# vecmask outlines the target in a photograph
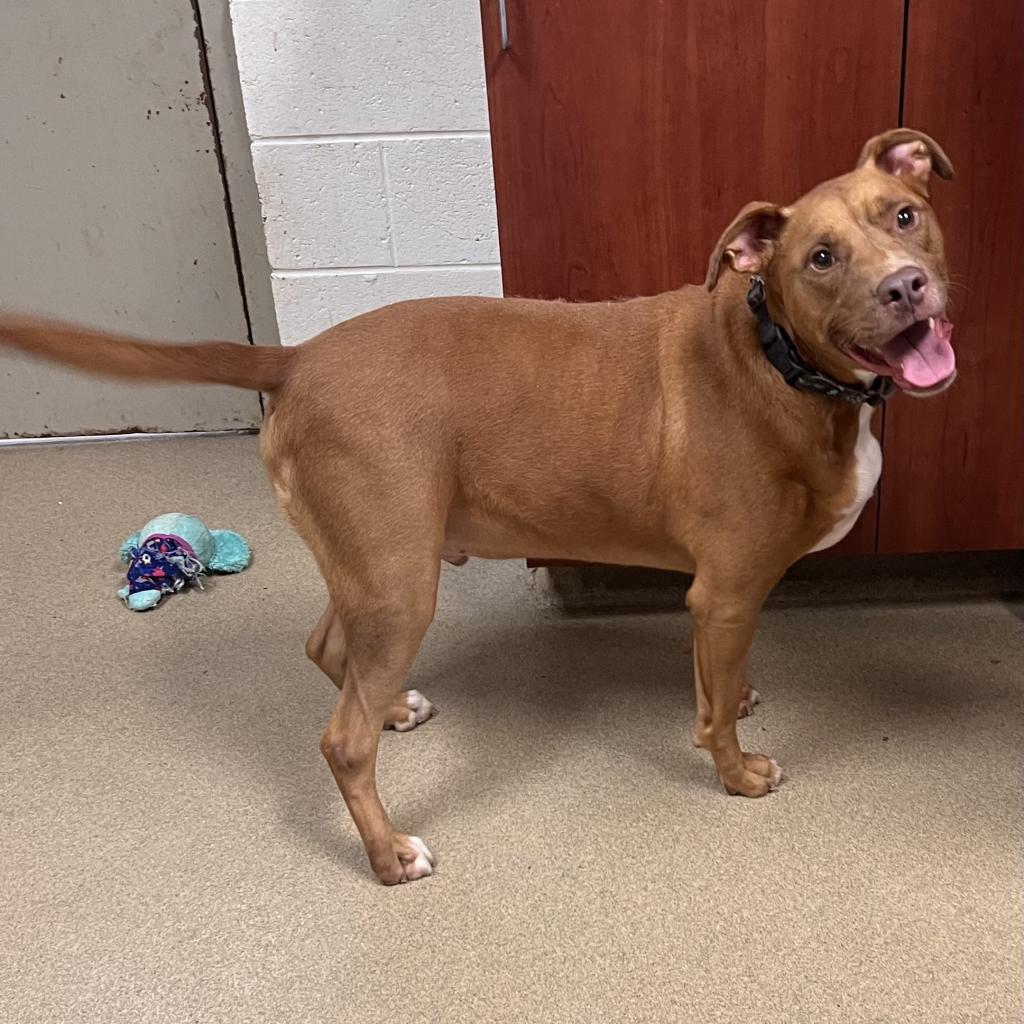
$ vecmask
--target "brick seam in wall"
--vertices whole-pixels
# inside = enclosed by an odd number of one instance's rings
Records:
[[[490,139],[490,133],[486,131],[473,130],[455,131],[410,131],[355,133],[336,133],[304,135],[255,136],[252,140],[252,147],[327,144],[343,141],[356,142],[419,140],[428,141],[450,139],[456,140],[475,139]]]
[[[442,271],[500,270],[500,263],[464,263],[393,265],[370,265],[359,267],[348,266],[307,268],[274,268],[273,273],[274,277],[281,279],[327,276],[394,274]]]
[[[387,164],[386,147],[381,143],[378,148],[380,158],[382,181],[384,190],[386,217],[387,231],[392,263],[395,267],[399,263],[397,253],[394,229],[394,224],[392,196]]]

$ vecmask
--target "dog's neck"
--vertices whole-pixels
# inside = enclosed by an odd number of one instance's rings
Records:
[[[737,405],[764,410],[759,417],[760,429],[770,436],[769,445],[779,452],[785,451],[817,481],[824,481],[824,487],[833,486],[832,469],[845,465],[854,454],[862,415],[873,410],[871,406],[839,401],[803,392],[787,385],[778,370],[768,361],[760,343],[757,322],[744,300],[749,286],[746,276],[729,272],[710,295],[703,289],[678,293],[686,302],[702,293],[707,313],[699,321],[697,346],[702,350],[703,371],[721,392],[737,395]],[[692,350],[680,358],[692,360]]]
[[[843,378],[849,374],[834,375],[806,358],[794,333],[770,314],[764,279],[756,274],[752,279],[745,300],[755,319],[759,342],[766,358],[788,384],[798,390],[848,404],[876,406],[885,401],[894,390],[892,383],[886,379],[853,371],[857,379],[853,382]]]

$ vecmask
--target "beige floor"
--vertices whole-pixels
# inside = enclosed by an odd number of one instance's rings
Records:
[[[440,860],[436,877],[391,891],[374,884],[316,745],[334,690],[302,657],[302,643],[324,600],[308,556],[276,516],[250,437],[0,451],[0,608],[3,698],[0,726],[0,1019],[12,1022],[379,1022],[641,1022],[995,1024],[1021,1020],[1024,734],[1024,628],[1014,609],[997,603],[775,609],[766,614],[752,666],[766,703],[740,729],[746,745],[778,755],[790,776],[780,792],[759,803],[727,798],[687,739],[692,703],[681,616],[563,617],[549,610],[538,585],[521,566],[476,564],[444,573],[441,613],[412,676],[443,712],[414,734],[384,736],[380,779],[396,824],[427,839]],[[251,570],[137,616],[116,602],[118,542],[153,513],[181,507],[248,534],[257,554]]]

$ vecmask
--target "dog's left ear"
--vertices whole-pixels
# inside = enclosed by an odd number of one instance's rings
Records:
[[[885,172],[903,178],[910,187],[927,197],[928,193],[928,183],[932,169],[943,179],[951,179],[954,173],[951,161],[939,145],[927,135],[909,128],[898,128],[881,134],[869,140],[864,146],[857,164],[858,169],[871,163]]]
[[[764,270],[774,254],[775,247],[789,214],[785,208],[765,202],[753,202],[746,205],[720,238],[710,258],[705,284],[708,291],[712,291],[717,283],[722,264],[727,261],[735,271],[742,273],[758,273]]]

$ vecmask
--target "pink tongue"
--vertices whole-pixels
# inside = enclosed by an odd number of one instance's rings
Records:
[[[955,370],[955,355],[949,340],[953,326],[947,321],[939,321],[920,337],[915,337],[913,341],[905,335],[898,336],[884,346],[880,353],[884,360],[894,371],[894,375],[911,388],[922,389],[933,387],[947,379]]]

